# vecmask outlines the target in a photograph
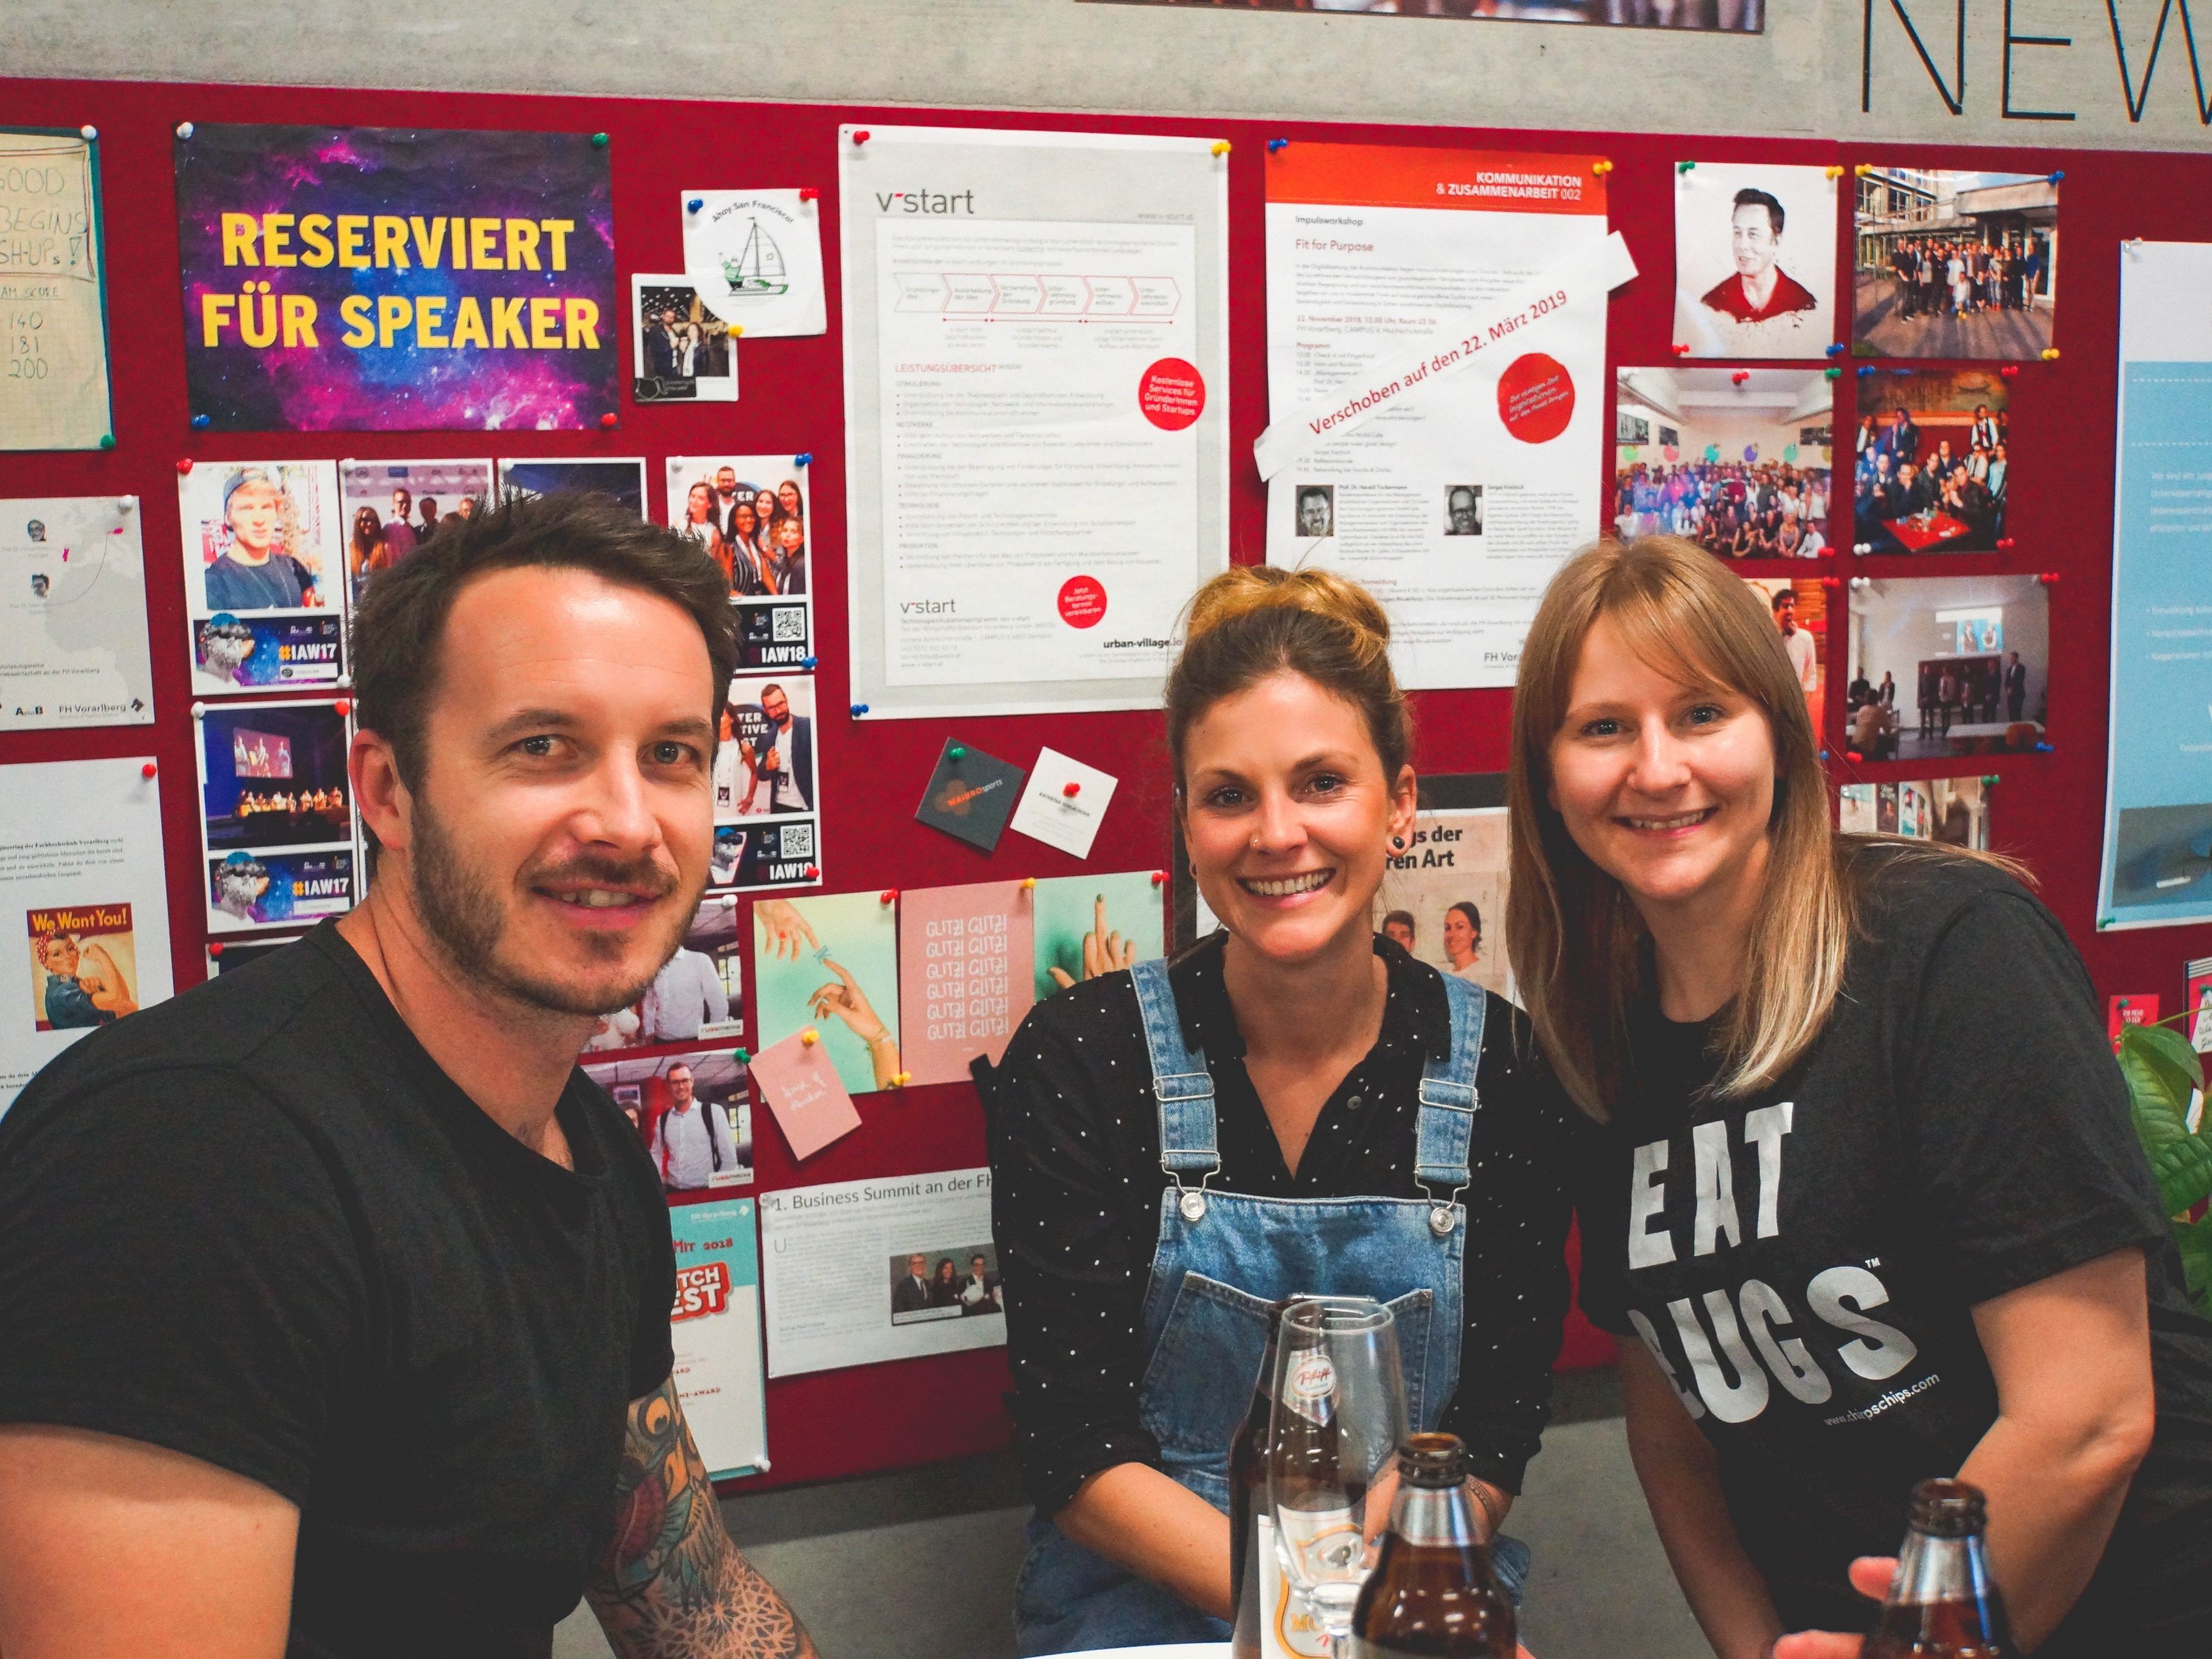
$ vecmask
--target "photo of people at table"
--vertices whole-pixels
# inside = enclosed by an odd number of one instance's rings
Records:
[[[950,1247],[931,1246],[890,1257],[890,1322],[896,1325],[945,1318],[1003,1315],[1005,1306],[994,1244],[969,1242]]]
[[[1727,558],[1812,557],[1828,549],[1832,404],[1831,385],[1820,370],[1657,368],[1622,368],[1616,374],[1616,473],[1612,521],[1622,538],[1664,532],[1683,536]]]
[[[801,595],[808,592],[808,503],[805,470],[790,456],[671,457],[667,463],[667,508],[672,526],[697,543],[722,568],[736,599]]]
[[[1876,578],[1850,595],[1845,721],[1850,750],[1866,760],[1911,759],[2033,750],[2045,740],[2049,706],[2049,590],[2034,576],[2010,574],[1975,577]]]
[[[1854,460],[1854,539],[1879,554],[1990,551],[2005,535],[2009,475],[2008,385],[1997,372],[1983,369],[1930,369],[1870,377],[1862,384]]]
[[[206,844],[210,852],[244,848],[349,847],[354,838],[346,774],[347,735],[344,718],[331,703],[253,703],[209,708],[199,720]]]

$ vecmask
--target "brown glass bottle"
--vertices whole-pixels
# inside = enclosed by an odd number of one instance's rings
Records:
[[[1913,1492],[1909,1529],[1900,1552],[1899,1569],[1875,1632],[1864,1644],[1863,1659],[2016,1659],[2021,1651],[2012,1640],[2001,1595],[1988,1571],[1983,1537],[1986,1526],[1986,1501],[1979,1489],[1955,1480],[1923,1481]]]
[[[1278,1336],[1281,1316],[1291,1302],[1285,1300],[1270,1304],[1266,1347],[1246,1420],[1231,1444],[1228,1471],[1231,1538],[1232,1604],[1235,1609],[1231,1652],[1237,1659],[1262,1659],[1264,1614],[1260,1589],[1262,1577],[1257,1555],[1263,1529],[1255,1521],[1266,1511],[1267,1444],[1272,1413]]]
[[[1464,1482],[1464,1448],[1455,1435],[1432,1433],[1411,1435],[1400,1447],[1400,1484],[1376,1569],[1360,1592],[1346,1648],[1347,1659],[1392,1659],[1397,1656],[1421,1656],[1425,1659],[1512,1659],[1516,1650],[1516,1620],[1512,1604],[1495,1577],[1488,1552],[1476,1529]]]

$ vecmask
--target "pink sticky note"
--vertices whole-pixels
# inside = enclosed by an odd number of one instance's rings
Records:
[[[981,1054],[995,1064],[1033,1001],[1033,909],[1018,880],[905,890],[900,896],[899,939],[902,1063],[914,1085],[968,1080],[969,1061]]]
[[[750,1063],[751,1075],[797,1159],[803,1160],[860,1126],[861,1120],[823,1043],[806,1044],[799,1032],[753,1055]]]

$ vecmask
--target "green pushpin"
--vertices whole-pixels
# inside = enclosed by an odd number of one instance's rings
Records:
[[[750,1057],[749,1051],[743,1047],[733,1049],[732,1054],[734,1059],[740,1064],[749,1064]]]
[[[116,440],[112,433],[103,434],[100,440],[99,447],[104,450],[112,450],[116,447]]]
[[[592,134],[591,141],[594,147],[603,149],[608,146],[610,141],[608,133],[602,131]]]
[[[965,747],[957,743],[948,745],[947,755],[949,761],[956,763],[963,760],[965,755]]]

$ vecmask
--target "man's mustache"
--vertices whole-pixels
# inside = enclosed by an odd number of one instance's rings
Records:
[[[575,881],[604,887],[632,889],[646,892],[657,900],[678,891],[679,883],[675,872],[649,860],[620,862],[602,858],[587,856],[532,868],[525,877],[526,885],[551,881]]]

